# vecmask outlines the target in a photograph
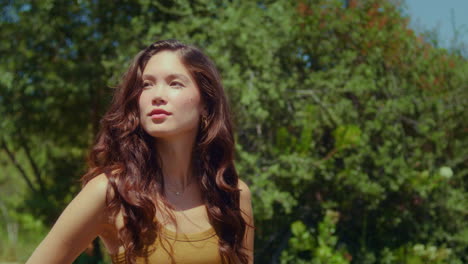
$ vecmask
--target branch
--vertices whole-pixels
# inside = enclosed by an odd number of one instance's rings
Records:
[[[2,140],[2,142],[1,147],[4,149],[8,156],[10,160],[15,166],[18,170],[23,178],[26,182],[29,188],[35,193],[38,191],[34,188],[33,182],[32,184],[31,180],[28,177],[25,171],[21,165],[16,159],[13,153],[11,152],[6,144],[5,140]]]
[[[42,180],[41,174],[39,169],[31,154],[31,152],[29,146],[28,146],[26,138],[25,139],[23,135],[21,132],[19,133],[21,145],[25,151],[27,158],[33,170],[35,178],[39,184],[40,189],[43,194],[45,190],[45,186],[43,181]]]
[[[315,165],[319,165],[320,162],[323,162],[329,160],[334,154],[338,152],[338,149],[337,148],[333,148],[330,152],[326,153],[328,154],[318,162],[315,162]]]
[[[297,90],[296,92],[300,95],[307,95],[311,96],[314,101],[323,109],[328,116],[332,123],[336,126],[341,123],[339,119],[336,117],[335,113],[324,104],[317,96],[313,90],[309,89],[310,90]]]
[[[190,15],[190,11],[185,10],[187,11],[184,12],[179,10],[176,9],[178,8],[170,8],[166,7],[157,1],[153,1],[152,4],[154,5],[163,12],[164,12],[171,15],[180,16],[186,16]]]

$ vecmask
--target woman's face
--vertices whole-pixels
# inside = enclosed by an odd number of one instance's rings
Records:
[[[142,77],[143,87],[139,100],[140,122],[143,128],[149,135],[159,138],[171,138],[182,135],[195,135],[198,129],[200,117],[203,110],[200,93],[197,85],[175,52],[169,51],[161,51],[152,56],[144,69]]]

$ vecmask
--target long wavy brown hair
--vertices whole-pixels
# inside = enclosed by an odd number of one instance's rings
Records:
[[[160,226],[155,220],[156,210],[160,210],[155,201],[155,197],[162,197],[162,202],[171,208],[164,198],[164,184],[160,160],[154,143],[155,139],[146,133],[140,125],[138,100],[142,90],[142,73],[149,59],[158,52],[165,50],[176,52],[184,65],[195,80],[207,111],[206,122],[200,125],[192,153],[192,164],[207,212],[210,222],[219,238],[219,251],[222,259],[230,263],[236,262],[247,263],[248,258],[243,249],[242,245],[247,224],[241,215],[240,204],[240,191],[238,187],[238,176],[234,164],[234,141],[228,103],[225,95],[220,76],[213,62],[198,48],[174,40],[156,41],[137,54],[115,91],[110,107],[101,120],[101,127],[94,145],[89,155],[89,170],[82,178],[83,185],[99,174],[105,173],[108,179],[106,202],[113,221],[118,213],[123,212],[124,226],[118,233],[125,249],[127,263],[135,263],[136,256],[144,256],[148,246],[154,243],[160,232]]]

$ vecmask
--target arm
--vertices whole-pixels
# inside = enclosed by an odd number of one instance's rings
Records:
[[[107,180],[106,175],[102,174],[89,181],[86,185],[61,214],[49,233],[36,249],[25,264],[47,263],[54,264],[72,263],[87,246],[94,239],[98,236],[107,222],[106,207],[105,201],[106,197]]]
[[[253,263],[254,259],[254,219],[252,209],[251,197],[251,193],[249,188],[244,181],[239,180],[239,189],[241,190],[240,195],[240,208],[242,212],[242,215],[247,224],[244,238],[243,247],[245,248],[245,252],[249,257],[249,264]]]

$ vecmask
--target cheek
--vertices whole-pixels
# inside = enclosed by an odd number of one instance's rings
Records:
[[[140,95],[139,96],[138,103],[139,101],[139,107],[142,108],[146,107],[152,103],[152,96],[150,92],[151,91],[142,91]]]
[[[192,108],[195,111],[199,112],[200,110],[200,98],[198,96],[194,96],[194,97],[189,98],[186,103],[188,107]]]
[[[144,112],[145,114],[145,106],[147,106],[148,102],[147,103],[148,99],[148,97],[143,94],[142,93],[139,97],[138,102],[138,107],[140,114],[140,118]]]
[[[200,99],[198,95],[191,95],[193,96],[188,96],[183,98],[179,98],[181,99],[179,102],[182,107],[187,110],[192,110],[192,111],[196,110],[194,109],[195,107],[197,111],[198,110],[198,106],[200,103]]]

